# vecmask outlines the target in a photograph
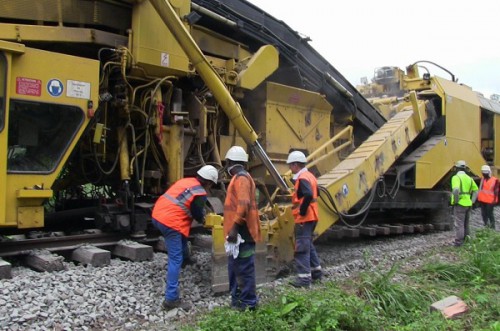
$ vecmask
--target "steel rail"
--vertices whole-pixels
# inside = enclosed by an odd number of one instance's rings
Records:
[[[76,249],[83,245],[91,245],[97,247],[115,246],[120,240],[128,239],[145,244],[148,243],[152,243],[158,240],[158,237],[148,237],[139,239],[130,237],[124,234],[114,233],[100,233],[98,234],[86,234],[72,235],[57,237],[48,237],[33,239],[27,239],[7,241],[0,242],[0,257],[4,257],[24,255],[36,250],[47,250],[53,252],[71,250]]]

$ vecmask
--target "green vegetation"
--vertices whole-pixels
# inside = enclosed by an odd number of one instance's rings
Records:
[[[336,282],[327,282],[313,286],[312,290],[298,290],[285,286],[262,293],[263,300],[256,311],[237,312],[228,308],[220,308],[200,318],[195,325],[188,325],[184,330],[322,330],[481,330],[500,331],[500,234],[490,230],[481,230],[462,248],[446,247],[419,258],[425,261],[424,266],[413,268],[411,259],[392,265],[384,264],[365,272],[352,279]],[[465,301],[469,307],[470,312],[452,320],[446,319],[438,312],[430,312],[429,308],[432,303],[451,295],[456,295]],[[370,259],[366,257],[367,264]]]

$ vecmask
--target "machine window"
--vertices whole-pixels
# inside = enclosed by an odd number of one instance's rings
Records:
[[[0,132],[2,131],[4,127],[5,115],[5,106],[6,84],[7,62],[3,53],[0,53]]]
[[[84,120],[84,113],[80,108],[73,106],[15,100],[11,100],[9,112],[8,139],[8,162],[7,169],[9,173],[49,173],[54,171]]]

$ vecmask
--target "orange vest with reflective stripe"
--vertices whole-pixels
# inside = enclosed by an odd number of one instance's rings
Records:
[[[319,217],[318,218],[317,189],[317,179],[310,171],[305,171],[299,175],[296,181],[294,186],[295,190],[292,196],[292,200],[293,208],[292,212],[295,219],[295,223],[302,223],[312,221],[318,221]],[[305,215],[303,216],[300,215],[300,206],[303,200],[303,197],[299,199],[297,193],[299,186],[299,180],[307,180],[310,184],[313,194],[313,198],[309,205]]]
[[[190,209],[193,201],[197,196],[206,196],[207,194],[205,190],[198,180],[190,177],[181,179],[174,183],[156,202],[152,213],[152,217],[164,225],[179,232],[186,237],[188,238],[192,221],[192,217]]]
[[[489,204],[494,204],[498,202],[497,189],[497,178],[492,176],[488,179],[482,178],[480,184],[478,196],[478,201]]]
[[[223,228],[224,234],[226,237],[235,223],[246,227],[254,242],[260,242],[262,238],[261,237],[260,222],[256,199],[256,187],[253,178],[246,171],[242,171],[234,176],[233,176],[227,189],[226,198],[224,204],[224,217]]]

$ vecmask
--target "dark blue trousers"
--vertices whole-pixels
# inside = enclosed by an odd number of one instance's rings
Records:
[[[256,291],[255,259],[254,253],[247,257],[239,257],[245,252],[251,250],[255,251],[255,243],[242,243],[240,246],[240,255],[235,259],[231,256],[228,257],[228,268],[229,284],[231,296],[231,303],[233,307],[241,309],[251,308],[255,308],[258,302]]]
[[[311,283],[311,270],[321,270],[320,261],[313,243],[313,235],[317,222],[304,222],[306,223],[295,224],[295,249],[294,258],[297,276],[299,280],[305,284]]]

